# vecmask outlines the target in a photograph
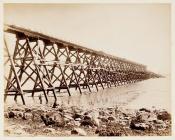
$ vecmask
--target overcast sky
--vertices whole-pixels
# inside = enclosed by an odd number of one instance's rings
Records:
[[[50,5],[28,4],[6,4],[4,7],[4,23],[11,24],[24,27],[44,33],[74,43],[90,48],[103,51],[110,54],[121,57],[147,65],[150,70],[161,73],[169,73],[170,69],[170,5],[166,4],[77,4],[54,4]]]

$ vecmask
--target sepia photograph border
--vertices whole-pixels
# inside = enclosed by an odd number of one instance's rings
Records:
[[[0,74],[0,89],[1,93],[0,98],[0,139],[21,139],[42,139],[75,139],[73,140],[80,139],[129,139],[175,139],[175,1],[173,0],[36,0],[3,0],[0,4],[0,37],[1,35],[0,42],[0,65],[1,69]],[[4,118],[3,120],[4,102],[3,97],[4,89],[3,85],[4,80],[3,75],[4,75],[3,66],[3,45],[4,47],[3,38],[3,23],[4,25],[3,18],[3,5],[7,3],[53,3],[61,4],[66,3],[70,3],[85,4],[92,3],[96,4],[100,3],[111,4],[115,3],[116,4],[138,4],[155,3],[155,4],[159,3],[163,3],[170,4],[171,6],[171,55],[171,103],[172,123],[172,136],[155,136],[129,137],[88,137],[39,137],[10,137],[4,136]]]

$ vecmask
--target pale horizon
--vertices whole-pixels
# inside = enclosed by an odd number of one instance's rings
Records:
[[[99,51],[102,51],[106,53],[120,57],[146,65],[149,69],[155,72],[163,74],[170,74],[170,5],[166,4],[103,4],[85,4],[87,5],[79,4],[5,4],[4,9],[4,23],[23,27],[43,33],[61,39]]]

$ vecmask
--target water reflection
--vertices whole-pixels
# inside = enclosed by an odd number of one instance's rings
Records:
[[[160,78],[158,79],[152,79],[144,81],[138,83],[134,83],[129,85],[123,85],[123,86],[107,88],[103,90],[101,88],[98,92],[94,92],[90,93],[86,91],[88,90],[84,90],[83,94],[79,94],[78,90],[72,91],[71,90],[72,95],[70,98],[67,93],[63,91],[62,92],[57,94],[59,104],[65,106],[77,106],[81,107],[85,109],[91,109],[107,107],[114,107],[114,106],[130,108],[149,107],[155,106],[157,107],[164,108],[168,110],[170,110],[171,101],[170,96],[170,79]],[[39,104],[39,102],[38,97],[35,97],[33,101],[32,99],[34,98],[28,96],[24,99],[26,100],[26,104]],[[49,104],[53,104],[54,100],[53,96],[49,93]],[[11,103],[14,102],[12,97],[10,100],[9,97],[7,103]],[[43,104],[45,103],[44,96],[43,97]],[[18,102],[19,104],[20,102],[20,98]]]

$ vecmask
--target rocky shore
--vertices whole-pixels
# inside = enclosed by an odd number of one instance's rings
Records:
[[[7,136],[167,136],[171,135],[171,115],[165,110],[158,110],[154,108],[149,109],[145,108],[141,108],[138,110],[124,109],[116,107],[101,108],[85,110],[81,108],[75,106],[67,107],[56,105],[51,106],[47,105],[36,105],[31,107],[27,106],[15,105],[6,107],[4,111],[4,135]]]

